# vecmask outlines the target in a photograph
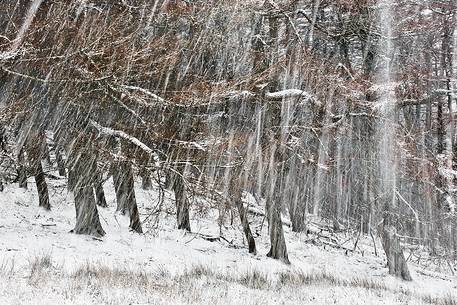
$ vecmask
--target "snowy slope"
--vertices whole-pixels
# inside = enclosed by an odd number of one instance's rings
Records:
[[[109,208],[99,208],[102,224],[107,234],[102,240],[68,233],[73,228],[75,212],[71,194],[67,193],[64,180],[50,180],[50,190],[52,210],[48,212],[38,208],[36,191],[32,179],[27,190],[18,189],[17,185],[9,185],[0,195],[0,291],[0,304],[101,304],[126,304],[143,300],[141,304],[213,304],[214,296],[207,288],[207,284],[214,288],[215,299],[222,304],[236,304],[250,302],[254,304],[277,304],[283,301],[289,304],[368,304],[395,304],[421,304],[427,296],[449,298],[457,292],[457,277],[438,273],[420,266],[411,265],[414,281],[410,283],[401,281],[387,275],[384,257],[374,257],[372,239],[362,238],[359,244],[360,250],[354,253],[320,244],[315,233],[309,235],[292,233],[286,225],[285,229],[291,267],[264,256],[268,249],[268,236],[264,225],[261,236],[256,238],[259,253],[256,257],[249,254],[243,244],[243,236],[236,217],[233,225],[225,224],[222,231],[224,238],[213,242],[203,239],[201,235],[218,237],[219,233],[216,211],[209,209],[205,218],[194,212],[191,222],[194,235],[176,230],[173,211],[172,194],[167,193],[160,217],[156,218],[152,213],[157,204],[159,194],[158,190],[144,191],[137,188],[137,198],[146,233],[141,235],[130,232],[126,217],[115,214],[115,197],[111,181],[105,182],[105,187]],[[134,273],[157,274],[158,269],[166,275],[160,280],[166,283],[163,289],[151,288],[138,292],[139,288],[131,288],[120,285],[116,289],[99,285],[96,299],[86,293],[92,293],[88,283],[79,284],[82,288],[68,295],[68,287],[75,285],[73,274],[87,264],[114,269],[127,270]],[[268,289],[258,289],[244,286],[229,280],[220,281],[209,276],[193,279],[191,287],[176,284],[185,271],[192,270],[201,265],[216,274],[240,277],[247,273],[259,272],[275,285],[268,285]],[[283,285],[277,284],[283,274],[325,275],[337,280],[318,280],[314,283],[292,287],[290,281]],[[52,270],[40,276],[46,279],[46,284],[36,285],[30,281],[33,262],[42,257],[50,257]],[[351,281],[372,283],[383,287],[375,290],[346,284]],[[340,240],[349,240],[346,247],[353,248],[351,236],[342,235],[334,237]],[[195,300],[183,298],[190,290],[199,295]],[[120,296],[113,292],[124,290],[137,290],[137,296],[131,291]],[[253,298],[235,298],[242,291]],[[254,222],[254,228],[259,227],[262,219],[258,217]],[[195,209],[203,210],[200,202]],[[378,241],[378,252],[382,249]],[[175,299],[172,294],[173,290],[177,295]]]

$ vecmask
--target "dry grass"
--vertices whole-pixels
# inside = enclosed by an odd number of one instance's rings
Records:
[[[457,305],[457,299],[452,295],[446,295],[448,296],[438,298],[430,296],[425,296],[422,298],[424,302],[435,305]]]
[[[240,275],[236,278],[235,282],[249,288],[254,289],[266,289],[270,288],[274,284],[272,280],[269,279],[268,275],[260,271],[256,270],[248,270]]]
[[[1,276],[9,279],[14,275],[15,271],[15,263],[14,259],[2,259],[2,260],[0,263],[0,274]]]
[[[50,287],[56,283],[65,282],[67,287],[61,292],[65,299],[72,299],[89,291],[91,295],[103,298],[114,290],[131,290],[140,292],[140,295],[164,295],[170,298],[178,297],[187,304],[208,303],[207,297],[213,297],[204,292],[207,287],[217,287],[221,291],[227,291],[228,287],[235,287],[239,285],[241,289],[262,294],[274,291],[281,293],[288,293],[298,291],[304,287],[317,286],[317,290],[325,289],[325,287],[345,287],[358,289],[362,291],[374,291],[379,297],[387,294],[397,296],[401,299],[411,300],[411,304],[420,303],[442,305],[457,305],[456,299],[451,295],[439,298],[414,294],[410,291],[390,287],[381,281],[362,277],[343,279],[325,272],[311,272],[307,273],[299,270],[289,270],[274,274],[270,274],[254,269],[237,272],[226,272],[204,265],[195,265],[187,268],[181,273],[172,275],[167,268],[162,266],[153,271],[146,272],[124,268],[114,268],[98,263],[85,263],[70,274],[65,272],[53,262],[51,255],[47,254],[29,260],[29,276],[26,281],[32,290],[46,286]],[[3,260],[0,265],[0,277],[12,278],[16,276],[14,260]]]
[[[163,288],[170,284],[172,277],[169,271],[163,267],[159,267],[152,272],[147,273],[143,271],[124,268],[116,268],[110,267],[97,263],[89,263],[89,262],[82,265],[71,274],[70,277],[73,283],[73,287],[78,290],[82,290],[85,287],[90,286],[96,290],[117,288],[128,289],[132,289],[142,291],[152,291]]]
[[[30,274],[28,280],[30,285],[35,286],[41,285],[48,279],[49,275],[47,274],[53,266],[52,258],[50,252],[42,255],[33,257],[34,258],[29,259],[29,264]]]
[[[185,281],[189,282],[193,279],[200,279],[204,277],[230,283],[235,283],[251,289],[262,290],[276,290],[285,288],[317,285],[359,288],[371,291],[383,292],[384,291],[409,297],[415,297],[428,304],[439,305],[457,305],[457,300],[452,294],[444,297],[435,297],[428,295],[424,296],[418,295],[414,296],[410,290],[399,288],[396,289],[388,286],[384,282],[363,277],[356,277],[349,279],[343,279],[326,272],[318,272],[306,273],[300,270],[286,271],[279,273],[275,279],[270,278],[267,274],[258,270],[250,270],[237,274],[226,274],[218,272],[204,265],[196,265],[191,268],[186,270],[183,274],[177,277],[178,281]]]
[[[361,277],[356,277],[349,279],[343,279],[339,278],[332,274],[325,272],[318,272],[306,273],[299,270],[294,270],[293,272],[287,271],[288,272],[283,272],[278,275],[278,283],[281,285],[288,285],[292,286],[303,285],[328,284],[334,286],[353,287],[362,288],[370,290],[391,290],[383,282]]]
[[[219,272],[205,265],[195,265],[191,267],[186,269],[183,274],[176,276],[174,280],[178,282],[187,282],[191,280],[204,278],[216,280],[221,282],[234,283],[239,284],[245,287],[255,289],[267,289],[271,288],[274,284],[274,282],[268,278],[266,274],[258,270],[250,270],[240,273],[235,274]]]
[[[150,280],[150,276],[143,272],[124,269],[112,268],[100,264],[86,263],[77,269],[71,276],[74,281],[91,281],[95,280],[109,287],[130,287],[132,286],[140,288],[145,288],[149,286]]]

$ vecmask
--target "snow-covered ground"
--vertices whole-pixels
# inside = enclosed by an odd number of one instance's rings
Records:
[[[32,179],[27,190],[19,189],[15,184],[7,186],[0,196],[0,304],[235,304],[436,304],[439,298],[449,305],[457,293],[457,277],[410,264],[414,282],[404,282],[388,275],[383,255],[374,256],[372,238],[361,238],[358,251],[354,252],[323,245],[316,237],[319,231],[316,227],[313,234],[295,234],[285,227],[289,256],[292,265],[288,266],[266,257],[268,249],[268,236],[265,225],[256,240],[259,254],[255,256],[248,254],[237,217],[231,226],[228,219],[222,229],[223,238],[215,241],[205,240],[201,235],[219,237],[217,213],[208,206],[195,202],[191,221],[193,233],[185,233],[176,229],[173,211],[172,194],[166,193],[160,217],[155,214],[160,192],[155,190],[145,191],[137,188],[137,199],[145,233],[141,235],[128,231],[128,219],[115,213],[115,198],[111,179],[104,184],[109,208],[99,208],[102,224],[107,234],[101,239],[68,233],[74,227],[75,213],[72,196],[66,189],[64,180],[49,180],[52,209],[49,213],[38,207],[38,200]],[[343,234],[332,236],[340,241],[348,240],[344,246],[352,249],[355,240]],[[260,227],[262,216],[253,223],[254,231]],[[377,251],[382,252],[378,240]]]

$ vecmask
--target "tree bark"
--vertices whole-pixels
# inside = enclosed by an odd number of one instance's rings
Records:
[[[52,164],[50,154],[49,148],[46,140],[46,136],[43,132],[42,136],[41,149],[41,159],[45,161],[46,164]]]
[[[271,244],[267,257],[278,259],[287,264],[291,264],[288,258],[287,248],[284,236],[283,226],[281,218],[281,208],[278,200],[270,199],[270,203],[267,202],[267,211],[269,223],[270,244]]]
[[[100,222],[98,213],[92,188],[90,185],[82,185],[75,188],[74,195],[76,210],[76,223],[75,228],[71,231],[77,234],[85,234],[100,237],[105,235],[105,231],[103,229]]]
[[[55,147],[55,151],[56,161],[58,169],[58,172],[60,176],[65,177],[66,175],[65,163],[63,157],[61,153],[60,147],[57,144]]]
[[[24,153],[24,149],[21,149],[18,155],[18,168],[17,173],[18,171],[18,183],[20,188],[27,189],[27,168]]]
[[[382,240],[385,253],[386,253],[388,269],[389,269],[389,274],[402,278],[403,280],[410,281],[412,280],[404,254],[400,244],[400,240],[398,236],[394,227],[390,225],[386,225],[383,229],[382,236]]]
[[[175,194],[175,199],[177,211],[177,219],[178,229],[182,229],[189,232],[191,231],[189,211],[189,207],[190,205],[186,188],[184,181],[184,168],[178,168],[177,173],[173,173],[173,178],[172,187]]]
[[[152,183],[151,176],[149,171],[145,169],[143,169],[140,171],[140,175],[142,180],[142,189],[144,190],[148,190],[152,189]]]
[[[134,186],[133,172],[131,164],[127,161],[120,161],[117,165],[113,167],[113,180],[116,194],[117,204],[117,211],[124,215],[128,214],[130,218],[130,229],[131,229],[138,233],[143,233],[141,224],[135,195]]]
[[[39,206],[45,208],[43,209],[50,210],[51,208],[47,184],[45,179],[45,175],[42,167],[41,160],[35,160],[37,161],[35,167],[34,165],[35,177],[35,181],[38,193],[39,199]]]
[[[95,170],[96,170],[96,163],[95,158],[91,157],[87,152],[80,152],[78,157],[73,159],[75,162],[71,168],[69,175],[74,178],[74,188],[73,186],[76,212],[76,223],[75,228],[71,231],[77,234],[86,234],[98,237],[104,236],[105,232],[101,225],[97,208],[94,196],[93,188],[92,184]]]
[[[301,189],[304,193],[307,190],[302,190],[301,185],[296,185],[295,188],[293,198],[290,202],[289,209],[289,213],[291,221],[292,227],[292,232],[302,232],[306,231],[306,203],[304,199],[305,195],[304,197],[301,193]]]
[[[247,216],[247,212],[246,209],[243,204],[241,191],[236,191],[235,189],[234,193],[234,197],[233,200],[237,208],[240,218],[243,229],[248,245],[249,254],[250,253],[257,254],[255,240],[251,231],[249,223]]]
[[[30,162],[33,172],[37,189],[39,200],[39,206],[47,210],[51,209],[47,184],[41,161],[42,157],[42,151],[44,135],[45,134],[41,134],[33,138],[32,143],[30,143],[29,154]]]
[[[281,217],[281,182],[280,184],[281,177],[276,171],[275,154],[276,156],[276,145],[273,144],[271,148],[269,166],[270,175],[268,180],[269,184],[269,189],[267,195],[266,206],[267,218],[269,227],[270,243],[270,249],[267,256],[276,259],[278,259],[287,264],[291,264],[288,258],[287,248],[286,245]]]
[[[104,191],[103,186],[102,178],[100,174],[97,169],[96,175],[95,173],[94,189],[96,197],[96,205],[102,207],[108,207],[106,200]]]

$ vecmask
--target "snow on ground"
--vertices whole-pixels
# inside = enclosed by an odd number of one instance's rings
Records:
[[[266,257],[268,250],[268,236],[264,225],[261,236],[256,238],[259,255],[255,256],[248,254],[243,244],[243,236],[236,217],[233,225],[224,224],[222,231],[224,238],[213,242],[203,239],[200,235],[185,233],[176,229],[171,193],[166,192],[160,218],[151,215],[158,203],[159,194],[157,190],[145,191],[137,188],[137,198],[146,234],[141,235],[128,231],[128,219],[115,213],[115,196],[111,181],[104,183],[109,208],[99,208],[102,224],[107,234],[101,239],[68,233],[74,227],[75,213],[72,196],[65,188],[65,179],[49,179],[52,210],[47,212],[37,206],[38,199],[32,178],[29,182],[29,190],[19,189],[15,184],[6,186],[0,197],[0,304],[241,304],[422,304],[424,296],[453,298],[457,293],[457,278],[411,264],[413,282],[403,282],[388,275],[383,256],[379,257],[373,255],[373,244],[370,238],[362,238],[358,245],[363,250],[354,253],[320,244],[316,245],[310,242],[316,235],[296,234],[285,227],[289,256],[292,266],[288,266]],[[87,265],[102,266],[112,269],[127,270],[131,273],[157,274],[158,270],[168,275],[156,280],[163,283],[157,286],[149,284],[143,289],[120,283],[115,289],[110,286],[85,282],[71,275]],[[280,274],[326,274],[338,280],[316,281],[307,285],[272,284],[260,289],[240,284],[240,280],[232,280],[254,272],[259,272],[270,280],[279,283]],[[217,213],[200,202],[193,207],[200,213],[193,213],[191,221],[193,231],[203,235],[219,236]],[[41,257],[50,257],[53,272],[47,271],[41,275],[45,280],[31,281],[31,271],[35,261]],[[231,280],[221,280],[219,276],[196,277],[184,284],[179,280],[185,272],[199,267],[203,266],[216,274],[230,276]],[[379,283],[383,289],[370,289],[340,283],[355,281]],[[260,215],[253,225],[254,230],[259,227],[262,219]],[[205,217],[199,216],[206,208],[208,213]],[[378,253],[382,248],[377,240]],[[352,241],[346,245],[352,249]]]

